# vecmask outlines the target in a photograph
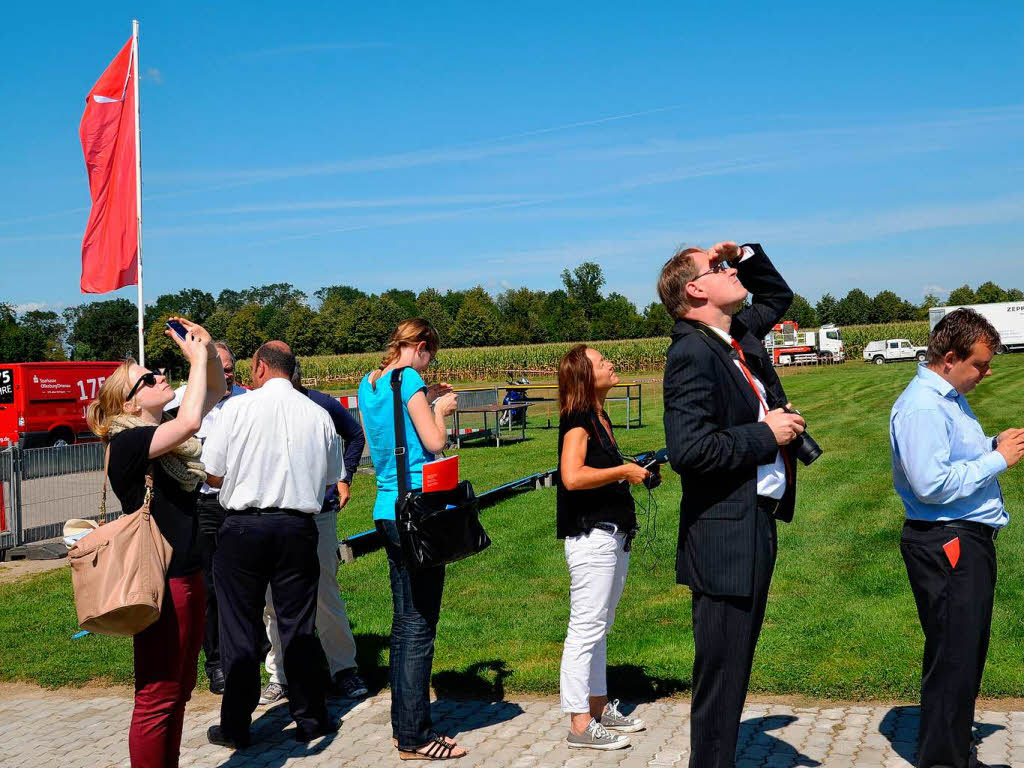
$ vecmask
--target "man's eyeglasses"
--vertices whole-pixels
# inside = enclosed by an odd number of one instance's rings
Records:
[[[148,387],[155,386],[157,382],[156,378],[156,374],[150,371],[142,375],[136,382],[125,399],[126,401],[130,401],[141,387],[144,385]]]
[[[724,272],[731,268],[731,266],[729,262],[722,260],[711,265],[707,271],[698,275],[693,279],[694,281],[710,274],[716,274]]]

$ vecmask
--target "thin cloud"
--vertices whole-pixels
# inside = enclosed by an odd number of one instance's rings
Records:
[[[196,211],[191,215],[213,215],[308,211],[350,209],[397,208],[415,206],[437,206],[519,201],[530,198],[520,194],[464,194],[458,195],[412,196],[385,198],[325,200],[318,201],[284,202],[242,205]]]
[[[163,84],[164,80],[162,73],[158,68],[152,67],[145,69],[140,78],[141,81],[145,81],[157,84]]]
[[[328,42],[326,43],[304,43],[257,50],[238,54],[242,58],[252,58],[338,51],[385,49],[394,47],[392,43],[382,42]]]

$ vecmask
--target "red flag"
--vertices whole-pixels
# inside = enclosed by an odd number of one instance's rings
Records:
[[[82,266],[81,287],[82,293],[103,293],[137,283],[138,230],[136,194],[135,102],[134,87],[135,69],[132,59],[132,40],[130,38],[93,87],[86,98],[86,106],[80,125],[80,135],[89,179],[92,208],[82,244]]]

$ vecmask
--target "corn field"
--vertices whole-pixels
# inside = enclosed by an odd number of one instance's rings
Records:
[[[456,381],[505,379],[510,373],[524,371],[533,376],[545,374],[554,377],[560,360],[574,343],[550,343],[534,345],[441,349],[431,377]],[[343,355],[310,356],[301,358],[303,379],[314,386],[330,383],[355,385],[368,371],[379,365],[381,353],[359,353]],[[620,373],[662,370],[670,339],[665,337],[642,339],[586,342],[612,361]],[[906,338],[916,345],[926,345],[928,336],[928,322],[902,322],[886,324],[845,326],[841,329],[847,360],[860,360],[865,344],[871,341],[892,338]],[[249,361],[239,360],[235,370],[242,382],[249,383]]]
[[[534,376],[542,374],[555,375],[560,359],[575,343],[552,343],[532,345],[443,349],[439,352],[431,378],[458,380],[488,380],[503,379],[512,372],[525,371]],[[323,383],[355,384],[369,371],[380,364],[381,353],[359,353],[342,355],[312,356],[300,358],[303,380],[318,386]],[[662,368],[670,340],[666,337],[644,339],[586,342],[612,361],[620,373],[656,370]],[[249,381],[249,361],[238,360],[235,372],[244,383]]]
[[[845,353],[847,360],[861,360],[864,347],[870,342],[895,338],[908,339],[913,345],[924,346],[928,344],[929,326],[928,321],[903,322],[880,324],[841,326],[841,332]]]

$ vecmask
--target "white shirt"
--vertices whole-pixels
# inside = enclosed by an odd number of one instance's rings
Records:
[[[223,406],[231,397],[247,393],[249,390],[237,385],[232,385],[230,392],[223,398],[204,416],[199,430],[196,435],[205,446],[205,438],[210,434]],[[174,399],[164,407],[165,411],[180,407],[188,385],[183,385],[176,389]],[[216,495],[219,490],[203,483],[200,492],[205,495]]]
[[[226,403],[204,445],[203,458],[208,474],[224,477],[219,499],[224,509],[238,511],[250,508],[279,508],[315,514],[321,510],[326,487],[339,481],[344,474],[341,443],[328,412],[294,389],[288,380],[274,377],[244,397],[232,398]]]
[[[757,466],[757,495],[779,500],[783,497],[786,487],[786,473],[784,461],[781,452],[777,452],[774,463]],[[758,403],[758,422],[764,421],[765,417],[766,390],[762,382],[750,370],[750,376],[753,380],[759,394]],[[726,332],[716,327],[709,326],[731,347],[733,338]],[[746,377],[743,365],[739,359],[733,359],[734,363],[745,381]]]

